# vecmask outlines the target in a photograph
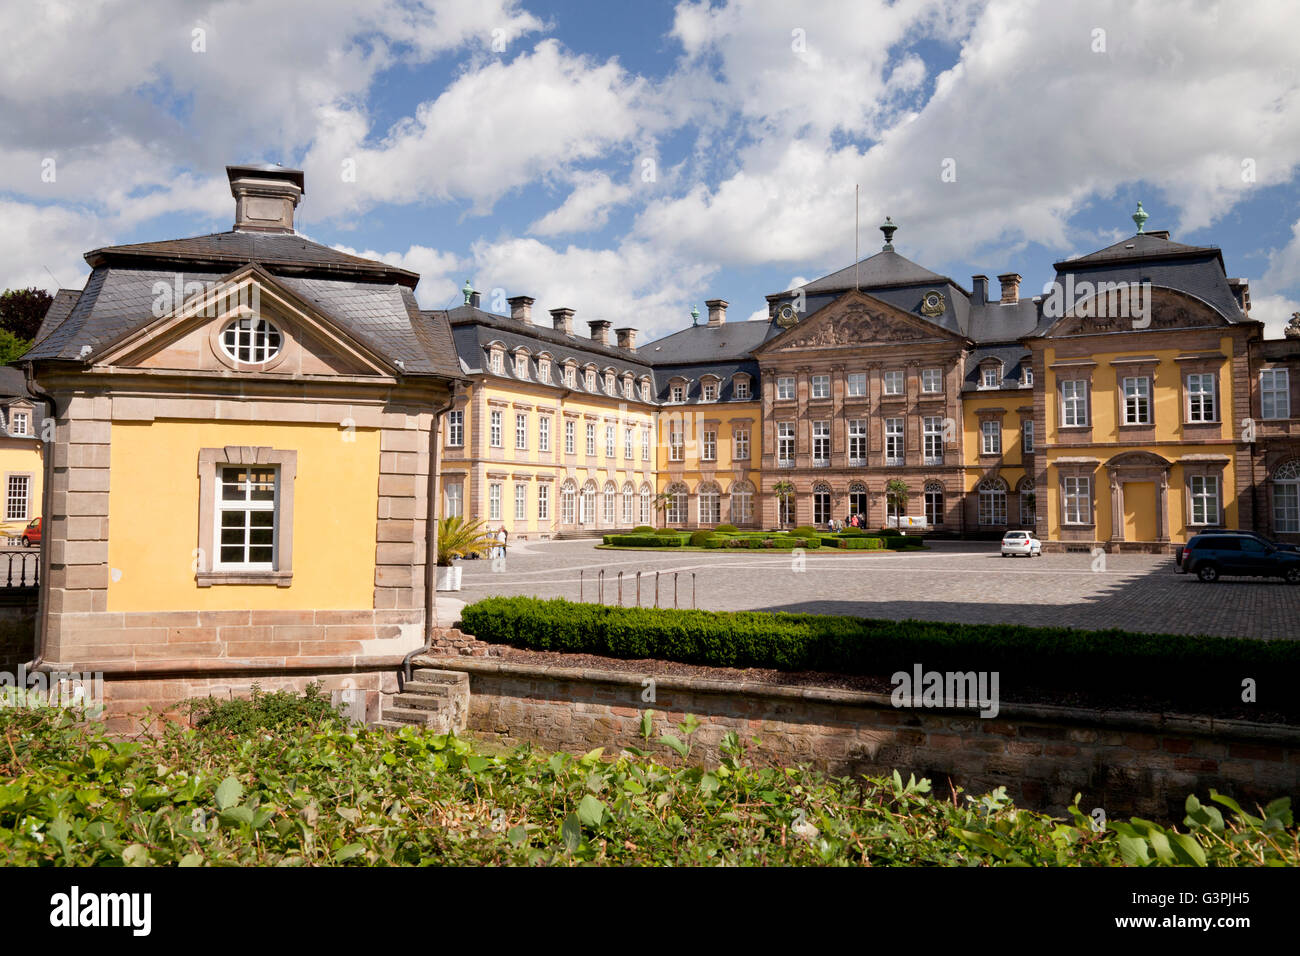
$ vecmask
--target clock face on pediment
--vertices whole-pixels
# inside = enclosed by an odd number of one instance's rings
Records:
[[[810,349],[868,345],[876,343],[903,343],[931,340],[936,337],[916,323],[890,314],[881,308],[874,308],[865,302],[858,301],[827,309],[805,320],[800,331],[792,333],[777,347],[782,350]]]

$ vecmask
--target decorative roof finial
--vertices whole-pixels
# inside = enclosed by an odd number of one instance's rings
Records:
[[[691,311],[692,323],[693,326],[698,325],[698,321],[700,313],[698,306],[693,306]]]
[[[461,291],[464,297],[464,304],[468,306],[470,303],[474,291],[469,279],[467,279],[464,286]]]
[[[1149,216],[1143,209],[1141,201],[1137,202],[1137,210],[1131,217],[1137,226],[1137,233],[1141,235],[1144,231],[1144,225]]]
[[[898,228],[897,224],[893,223],[892,218],[887,216],[885,221],[879,227],[884,235],[885,239],[884,251],[893,251],[892,238],[894,233]]]

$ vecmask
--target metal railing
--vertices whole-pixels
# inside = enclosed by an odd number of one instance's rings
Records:
[[[36,550],[0,550],[0,587],[12,588],[25,587],[37,587],[39,583],[40,551]]]
[[[653,605],[646,605],[656,608],[660,608],[660,577],[672,574],[672,608],[679,609],[679,576],[689,573],[691,588],[691,608],[695,609],[697,605],[696,572],[664,572],[654,571]],[[649,572],[636,571],[633,581],[635,586],[634,593],[634,604],[624,604],[624,571],[619,571],[616,576],[617,594],[617,606],[642,606],[642,576],[644,572],[648,578]],[[601,568],[596,575],[596,603],[605,604],[605,569]],[[579,569],[579,602],[585,603],[585,570]]]

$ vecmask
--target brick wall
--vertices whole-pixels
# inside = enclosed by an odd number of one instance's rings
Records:
[[[1210,787],[1234,796],[1247,807],[1295,792],[1300,781],[1300,729],[1240,722],[1054,707],[1004,706],[995,720],[964,712],[894,709],[887,696],[827,689],[761,685],[665,676],[655,677],[653,703],[642,699],[648,690],[640,674],[531,665],[465,657],[417,657],[417,663],[471,674],[470,729],[512,745],[526,741],[568,751],[641,745],[640,718],[646,708],[655,710],[655,737],[690,712],[702,720],[692,751],[704,761],[717,760],[717,744],[727,730],[761,739],[750,755],[757,761],[774,764],[808,764],[839,774],[889,774],[893,769],[930,778],[941,794],[951,781],[971,792],[983,792],[1004,785],[1021,805],[1061,815],[1078,792],[1086,812],[1101,806],[1110,817],[1132,814],[1181,821],[1186,794],[1195,791],[1207,800]]]

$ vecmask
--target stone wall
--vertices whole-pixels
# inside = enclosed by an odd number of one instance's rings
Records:
[[[655,737],[690,713],[702,720],[692,749],[704,762],[716,760],[718,743],[727,731],[760,738],[751,751],[753,760],[773,764],[808,764],[838,774],[887,774],[894,770],[931,779],[939,793],[947,792],[949,781],[975,793],[1005,786],[1020,805],[1061,815],[1078,792],[1085,812],[1101,806],[1110,817],[1133,814],[1181,822],[1186,794],[1196,792],[1205,800],[1211,787],[1235,797],[1246,807],[1296,792],[1300,777],[1300,728],[1192,717],[1004,704],[996,719],[982,719],[973,712],[897,709],[885,695],[816,688],[764,685],[668,676],[654,677],[653,701],[646,700],[648,678],[625,672],[582,670],[467,657],[417,657],[419,665],[468,672],[471,680],[470,729],[512,745],[526,741],[569,751],[641,745],[640,718],[646,708],[655,710]]]
[[[33,659],[35,651],[35,637],[38,602],[37,588],[6,588],[0,590],[0,671],[16,673],[18,666],[29,662]]]

